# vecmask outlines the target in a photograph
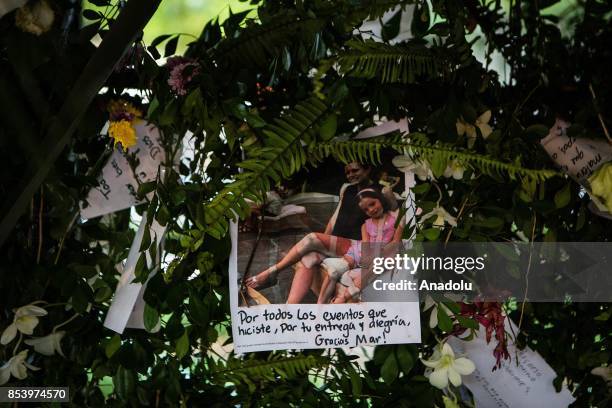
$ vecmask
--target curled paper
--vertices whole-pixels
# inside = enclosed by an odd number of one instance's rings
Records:
[[[601,166],[612,159],[612,146],[605,141],[571,137],[567,134],[567,130],[571,125],[567,122],[558,118],[547,136],[540,141],[540,143],[558,167],[576,181],[583,184],[590,175]]]
[[[135,269],[140,253],[140,248],[145,229],[150,228],[151,240],[157,239],[157,244],[161,247],[162,240],[166,227],[162,226],[154,220],[149,228],[146,221],[147,217],[145,212],[135,237],[132,243],[124,269],[116,289],[114,297],[104,322],[104,326],[116,332],[121,334],[126,327],[144,329],[144,322],[143,318],[144,308],[143,294],[147,284],[137,283],[133,283],[135,277]],[[149,268],[154,268],[149,275],[149,279],[157,272],[159,261],[151,259],[148,249],[146,252],[147,264]],[[158,247],[157,253],[158,257],[161,251]]]
[[[567,174],[577,182],[583,186],[593,201],[589,205],[589,209],[595,214],[605,218],[612,219],[612,214],[605,211],[605,207],[601,202],[599,198],[592,193],[588,180],[590,176],[601,167],[612,160],[612,145],[605,141],[571,137],[567,133],[570,124],[558,118],[546,137],[542,139],[540,143],[561,171]]]

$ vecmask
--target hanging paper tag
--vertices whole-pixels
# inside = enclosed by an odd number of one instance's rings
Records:
[[[553,385],[553,381],[556,377],[556,373],[539,354],[528,347],[521,351],[513,344],[508,344],[508,350],[513,360],[505,362],[499,370],[491,371],[495,361],[493,354],[495,346],[495,340],[486,345],[485,329],[481,326],[477,337],[470,341],[464,341],[452,336],[449,341],[457,356],[463,354],[475,363],[476,369],[471,375],[463,377],[463,382],[473,394],[476,406],[481,407],[492,407],[521,408],[541,405],[543,401],[547,407],[554,408],[566,407],[575,400],[565,386],[558,394]],[[509,332],[511,324],[516,334],[517,327],[508,319],[506,327]]]
[[[100,184],[90,190],[86,199],[87,205],[81,205],[81,217],[87,219],[93,218],[125,209],[142,202],[136,199],[138,184],[134,176],[134,172],[131,168],[126,158],[126,154],[117,147],[103,168],[98,180]],[[142,183],[155,180],[160,166],[165,159],[165,153],[162,145],[159,130],[153,125],[142,121],[134,125],[138,141],[136,145],[127,150],[129,154],[135,153],[139,163],[135,170],[138,180]]]
[[[144,328],[143,311],[144,313],[144,301],[142,298],[146,284],[138,283],[133,283],[135,277],[135,268],[140,256],[140,248],[146,226],[146,211],[130,248],[129,254],[122,275],[120,279],[111,305],[108,311],[104,324],[104,326],[118,333],[122,333],[126,327]],[[154,219],[150,227],[151,240],[157,239],[157,244],[161,243],[166,227],[162,227]],[[146,254],[148,267],[151,268],[159,263],[152,260],[147,249]],[[156,266],[154,270],[149,274],[149,278],[157,272],[158,266]],[[158,247],[158,254],[161,252]]]
[[[612,159],[612,146],[604,140],[595,140],[571,137],[567,133],[570,124],[558,118],[547,136],[540,141],[541,144],[558,167],[579,183],[584,183],[591,174],[601,166]]]
[[[394,131],[398,130],[402,133],[406,133],[409,131],[408,126],[408,121],[405,117],[399,121],[386,121],[379,125],[368,128],[362,131],[355,136],[355,139],[361,139],[379,136],[390,133]]]

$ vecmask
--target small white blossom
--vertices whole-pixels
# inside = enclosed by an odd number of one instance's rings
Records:
[[[423,364],[428,367],[433,369],[429,376],[429,380],[432,385],[440,389],[447,388],[449,381],[453,385],[457,387],[462,383],[461,375],[470,375],[476,368],[473,362],[465,357],[455,358],[454,352],[449,344],[445,343],[438,346],[429,360],[422,360]]]
[[[464,173],[466,169],[458,160],[451,160],[444,172],[443,176],[449,178],[451,177],[457,180],[459,180],[463,178]]]
[[[11,375],[16,378],[22,380],[27,377],[27,369],[34,370],[39,370],[39,368],[33,366],[26,362],[28,350],[24,350],[10,358],[9,361],[0,368],[0,386],[8,382],[11,376]]]
[[[394,157],[392,161],[393,165],[403,172],[412,171],[420,180],[424,181],[428,179],[435,179],[429,165],[426,161],[417,159],[415,161],[406,155],[400,155],[395,157]]]
[[[50,30],[55,19],[55,13],[47,0],[39,0],[41,1],[32,2],[22,7],[16,12],[15,21],[17,27],[26,32],[36,35],[40,35]]]
[[[456,129],[459,136],[466,134],[468,139],[468,147],[472,148],[474,144],[477,137],[477,133],[476,128],[478,128],[483,138],[486,139],[493,131],[492,127],[488,123],[491,118],[491,111],[487,110],[476,119],[475,124],[470,124],[466,122],[462,117],[457,120],[456,125]]]
[[[58,331],[43,337],[28,339],[23,342],[28,345],[33,346],[35,351],[41,354],[48,356],[52,356],[56,352],[63,357],[65,357],[61,348],[61,339],[65,336],[65,331]]]
[[[438,308],[441,308],[448,316],[452,318],[453,314],[447,306],[442,303],[438,304],[430,296],[426,296],[425,303],[423,311],[427,311],[428,309],[432,308],[429,321],[429,328],[433,328],[437,327],[438,323]]]
[[[421,223],[432,217],[436,217],[432,225],[437,228],[444,228],[446,222],[447,223],[456,228],[457,224],[456,218],[452,216],[442,207],[438,205],[430,212],[426,214],[421,217]]]
[[[38,317],[47,315],[47,310],[32,304],[29,304],[13,310],[15,313],[13,323],[6,328],[0,337],[0,344],[5,345],[11,342],[16,336],[18,331],[27,335],[31,335],[34,329],[39,323]]]
[[[612,366],[608,366],[606,367],[596,367],[591,370],[591,374],[601,377],[608,385],[608,386],[612,387]]]

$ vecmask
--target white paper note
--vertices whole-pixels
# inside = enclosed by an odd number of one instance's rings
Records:
[[[137,328],[144,328],[143,311],[144,313],[144,301],[142,297],[146,286],[141,283],[131,283],[135,278],[135,268],[140,254],[139,250],[143,237],[146,226],[146,211],[130,248],[129,254],[122,274],[117,286],[114,297],[105,319],[104,326],[118,333],[122,333],[126,327]],[[151,241],[157,239],[158,246],[162,240],[166,227],[162,227],[154,219],[150,228]],[[147,250],[147,261],[148,267],[152,267],[154,263]],[[157,271],[157,268],[150,273],[149,278]],[[157,251],[158,255],[162,251],[159,246]]]
[[[567,388],[563,388],[560,393],[556,392],[552,382],[557,377],[554,371],[539,354],[528,347],[518,353],[518,367],[516,357],[517,349],[514,344],[508,344],[508,350],[513,360],[504,360],[502,367],[492,372],[495,361],[493,351],[497,342],[493,338],[490,343],[486,345],[485,331],[482,325],[477,338],[467,342],[454,337],[449,338],[449,342],[457,355],[464,355],[475,363],[476,369],[473,374],[463,377],[463,383],[473,392],[476,407],[496,408],[520,408],[541,406],[549,408],[557,408],[566,407],[575,400]],[[513,331],[517,333],[516,326]]]
[[[99,185],[91,189],[88,194],[86,200],[89,205],[81,208],[81,217],[85,219],[93,218],[125,209],[142,202],[136,199],[138,184],[124,154],[121,149],[117,148],[104,166],[98,179]],[[129,149],[129,153],[135,153],[140,162],[136,169],[136,173],[141,183],[155,180],[160,166],[165,159],[165,153],[161,143],[159,131],[154,125],[141,121],[135,125],[138,140],[137,145]]]

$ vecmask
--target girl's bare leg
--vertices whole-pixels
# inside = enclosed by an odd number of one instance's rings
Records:
[[[329,257],[337,256],[337,255],[346,253],[352,242],[348,239],[320,233],[310,233],[291,248],[287,254],[279,262],[256,275],[247,279],[246,285],[252,287],[257,287],[261,282],[265,281],[272,272],[279,271],[296,263],[306,254],[310,252],[317,252]]]
[[[329,300],[333,295],[335,288],[335,281],[331,281],[328,275],[325,273],[321,287],[318,299],[316,304],[323,304],[328,303]]]
[[[318,267],[314,266],[310,268],[306,267],[301,261],[297,265],[287,301],[288,304],[300,304],[308,292],[312,283],[314,273],[318,271]]]

